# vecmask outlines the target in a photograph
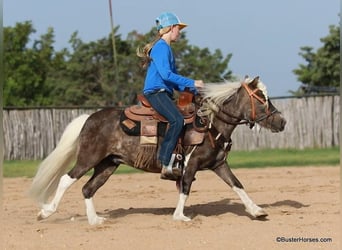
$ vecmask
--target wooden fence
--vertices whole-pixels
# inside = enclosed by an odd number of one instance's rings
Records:
[[[232,136],[233,144],[233,149],[238,150],[249,150],[265,148],[292,148],[296,149],[313,148],[315,147],[320,148],[339,146],[340,132],[340,96],[321,96],[319,97],[293,98],[271,100],[275,107],[280,111],[287,121],[287,123],[284,131],[279,133],[272,133],[268,130],[255,128],[251,130],[245,126],[238,126]]]
[[[266,148],[291,148],[300,149],[316,147],[328,147],[339,146],[340,120],[340,96],[322,96],[316,97],[277,99],[272,100],[274,106],[278,108],[286,119],[287,123],[285,130],[279,133],[272,133],[265,129],[256,127],[251,130],[247,126],[243,125],[238,126],[232,136],[233,144],[232,150],[250,150]],[[66,109],[55,108],[51,109],[3,109],[3,121],[5,152],[4,159],[41,159],[45,157],[54,149],[66,126],[73,118],[85,113],[91,114],[97,110],[96,108],[82,109]]]

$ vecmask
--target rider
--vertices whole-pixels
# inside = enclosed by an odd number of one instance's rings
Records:
[[[178,74],[176,68],[174,55],[170,45],[179,38],[181,29],[185,28],[187,24],[182,23],[175,14],[168,12],[162,12],[156,20],[157,29],[158,33],[156,38],[151,42],[145,45],[141,51],[138,47],[137,55],[142,58],[142,67],[147,69],[143,91],[144,95],[154,109],[160,114],[167,119],[169,123],[169,127],[161,144],[158,158],[162,165],[161,178],[174,180],[181,175],[181,170],[173,165],[175,157],[173,153],[179,137],[184,125],[184,119],[174,102],[173,95],[173,90],[182,91],[186,88],[195,94],[197,93],[197,88],[201,88],[205,86],[202,80],[194,80]]]

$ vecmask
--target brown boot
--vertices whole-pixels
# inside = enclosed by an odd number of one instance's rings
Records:
[[[177,156],[176,154],[172,154],[170,161],[168,165],[162,165],[161,178],[162,179],[174,180],[178,180],[182,175],[182,173],[181,169],[177,167],[175,167],[179,165],[180,164],[175,164],[176,166],[173,166],[176,158]]]
[[[176,168],[172,169],[169,168],[165,166],[163,166],[162,169],[160,178],[166,180],[170,180],[175,181],[179,179],[181,175],[181,174],[180,170],[176,170]]]

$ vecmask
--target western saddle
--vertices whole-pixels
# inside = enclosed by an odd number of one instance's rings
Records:
[[[147,99],[141,93],[136,97],[140,101],[141,105],[134,105],[129,107],[125,109],[125,115],[130,119],[135,121],[156,120],[160,122],[169,122],[165,118],[153,109]],[[180,111],[184,116],[185,124],[188,124],[193,122],[195,115],[195,106],[192,101],[193,97],[193,94],[189,92],[182,92],[179,97],[177,102],[177,106]]]

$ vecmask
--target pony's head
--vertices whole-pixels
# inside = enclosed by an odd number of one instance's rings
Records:
[[[212,122],[216,118],[228,124],[234,125],[243,124],[249,124],[252,128],[256,122],[261,126],[269,129],[273,132],[279,132],[284,130],[286,121],[278,110],[272,104],[268,97],[266,86],[260,81],[258,77],[252,78],[246,77],[242,82],[238,82],[218,84],[207,84],[201,94],[203,103],[199,111],[199,115],[208,117]]]
[[[243,88],[245,93],[241,93],[245,99],[247,98],[250,106],[249,107],[244,114],[245,119],[250,121],[250,124],[253,125],[257,123],[263,127],[270,129],[273,132],[278,132],[283,131],[285,127],[286,121],[278,110],[273,105],[268,97],[266,86],[260,81],[259,76],[252,79],[246,77],[242,84],[241,92]]]

